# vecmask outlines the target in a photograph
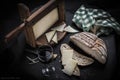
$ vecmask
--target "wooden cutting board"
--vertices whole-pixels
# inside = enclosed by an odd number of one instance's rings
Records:
[[[39,45],[50,44],[52,45],[56,44],[55,42],[51,41],[49,44],[48,42],[46,37],[44,33],[40,38],[36,40],[36,43],[39,47]],[[65,37],[66,32],[61,32],[57,31],[57,35],[58,43],[56,43],[59,44],[59,41]]]

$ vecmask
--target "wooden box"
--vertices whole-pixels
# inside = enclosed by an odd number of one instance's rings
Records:
[[[39,9],[32,14],[27,20],[25,31],[27,43],[31,45],[33,47],[37,47],[35,46],[40,45],[47,44],[47,41],[45,37],[44,33],[50,29],[52,27],[53,27],[63,24],[65,20],[64,11],[64,5],[63,0],[50,0],[49,2],[44,5]],[[58,36],[58,40],[62,39],[65,34],[65,32],[57,32]],[[53,44],[53,42],[52,42],[49,44]]]
[[[48,43],[46,38],[45,35],[46,32],[50,31],[50,28],[55,27],[59,25],[65,24],[65,17],[64,2],[63,0],[49,0],[46,4],[39,8],[34,12],[27,18],[25,23],[21,24],[17,29],[12,31],[11,33],[6,36],[6,41],[12,38],[13,34],[14,35],[24,28],[25,35],[26,37],[26,41],[30,46],[35,47],[40,45],[49,44],[54,44],[54,42],[50,41],[52,42]],[[66,32],[59,32],[58,30],[57,35],[58,41],[62,39],[65,36]]]

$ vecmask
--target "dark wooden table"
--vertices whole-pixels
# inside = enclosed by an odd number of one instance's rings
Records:
[[[69,36],[74,34],[66,34],[66,35],[57,45],[53,46],[54,50],[54,53],[58,54],[58,57],[54,60],[47,64],[42,63],[40,62],[36,64],[31,65],[26,57],[26,56],[30,56],[32,55],[24,51],[27,46],[28,48],[28,46],[25,41],[25,37],[23,32],[18,36],[9,44],[5,46],[1,47],[0,60],[1,65],[0,68],[0,79],[5,78],[9,78],[13,77],[15,79],[23,79],[40,80],[44,79],[51,80],[89,80],[108,80],[115,79],[118,69],[118,55],[119,52],[118,48],[120,43],[117,43],[116,36],[114,33],[108,36],[101,36],[101,37],[105,42],[107,46],[108,52],[108,56],[107,63],[104,65],[102,65],[96,61],[91,65],[86,67],[83,67],[79,66],[81,74],[81,76],[79,77],[73,76],[69,77],[69,76],[65,74],[61,71],[62,67],[61,63],[59,61],[61,56],[59,48],[62,43],[66,43],[70,45],[72,47],[79,52],[80,51],[82,51],[70,42],[69,41]],[[106,9],[106,10],[110,11],[111,14],[116,18],[116,16],[118,21],[120,20],[117,16],[118,14],[114,12],[115,10],[114,9],[114,7],[108,7],[111,5],[105,5],[107,6],[99,5],[100,3],[95,5],[95,2],[98,0],[93,0],[90,2],[92,0],[87,0],[89,1],[87,2],[83,0],[79,1],[80,0],[72,0],[71,2],[67,0],[65,1],[66,17],[66,22],[68,25],[72,25],[72,18],[74,14],[74,13],[80,6],[80,5],[84,3],[85,5],[90,4],[90,6],[93,6]],[[21,23],[19,17],[18,18],[18,13],[15,7],[15,5],[19,2],[15,2],[14,4],[14,8],[12,5],[12,11],[14,11],[9,14],[6,13],[7,17],[3,19],[2,23],[4,27],[2,27],[1,33],[1,43],[4,36],[6,34],[14,28]],[[42,73],[42,69],[48,67],[48,68],[52,67],[53,65],[55,68],[55,72],[51,72],[49,76],[47,77],[45,77]],[[37,0],[36,2],[28,1],[30,3],[27,3],[27,1],[24,1],[20,0],[25,3],[29,6],[31,10],[43,4],[45,2],[42,0],[43,1],[40,5]],[[113,12],[112,14],[110,10],[114,10]],[[101,4],[102,4],[103,0],[101,2]]]

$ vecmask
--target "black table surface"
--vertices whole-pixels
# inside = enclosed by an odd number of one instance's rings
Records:
[[[18,13],[15,7],[17,3],[22,2],[28,5],[29,5],[30,9],[32,10],[37,7],[38,7],[46,2],[47,1],[41,0],[43,2],[41,3],[37,3],[40,2],[36,0],[36,2],[32,1],[28,1],[18,0],[20,1],[13,3],[15,4],[11,6],[13,12],[8,12],[7,16],[3,19],[2,23],[4,27],[2,27],[1,32],[1,44],[0,51],[1,49],[0,56],[0,64],[1,62],[0,71],[0,79],[22,79],[41,80],[64,80],[106,80],[111,80],[116,78],[119,68],[118,69],[119,59],[119,47],[120,43],[118,42],[116,42],[116,34],[114,34],[114,33],[108,36],[101,36],[100,38],[104,40],[106,44],[108,52],[108,56],[106,64],[104,65],[101,64],[95,60],[95,62],[91,65],[84,67],[79,66],[80,72],[80,77],[73,76],[69,76],[65,74],[60,70],[62,70],[62,66],[60,62],[59,63],[61,56],[60,51],[60,47],[62,43],[66,43],[68,44],[77,51],[80,52],[81,52],[81,50],[69,41],[69,36],[74,34],[67,33],[65,37],[56,45],[53,46],[54,50],[54,53],[58,54],[57,58],[53,60],[49,63],[45,64],[40,62],[35,64],[29,64],[29,62],[26,56],[31,56],[33,55],[24,51],[28,46],[25,41],[25,36],[23,32],[19,35],[10,43],[4,47],[3,45],[2,47],[2,40],[5,35],[14,28],[21,23],[19,17]],[[98,0],[88,0],[88,2],[87,2],[84,0],[78,1],[80,0],[73,0],[70,2],[69,0],[65,0],[65,7],[66,13],[65,11],[66,21],[67,25],[72,25],[72,19],[75,11],[79,8],[81,4],[84,4],[88,6],[96,7],[104,9],[111,13],[119,22],[120,19],[116,16],[118,16],[118,13],[115,12],[120,12],[117,5],[113,7],[112,8],[110,4],[105,6],[99,4],[106,3],[107,3],[107,1],[105,2],[102,0],[98,2],[101,2],[96,4],[96,1]],[[49,76],[47,77],[43,76],[42,71],[43,68],[47,68],[46,67],[50,68],[51,67],[55,67],[55,72],[51,72]],[[6,8],[9,9],[11,8]]]

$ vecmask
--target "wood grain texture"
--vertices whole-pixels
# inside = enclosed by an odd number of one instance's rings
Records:
[[[29,38],[26,40],[30,40],[32,41],[28,41],[28,45],[29,44],[33,47],[39,46],[40,45],[49,44],[46,39],[45,35],[44,34],[45,32],[50,31],[50,28],[56,26],[57,26],[63,23],[65,19],[64,8],[63,0],[50,0],[49,2],[42,6],[42,7],[32,14],[31,15],[27,20],[28,23],[26,24],[29,25],[25,27],[31,27],[32,27],[31,31],[28,30],[26,34],[27,34],[27,37],[25,38]],[[58,18],[57,20],[55,16],[55,22],[54,19],[51,18],[51,19],[48,18],[47,20],[43,20],[43,22],[42,19],[43,19],[47,16],[46,15],[50,14],[51,12],[55,10],[56,11],[57,8],[58,14]],[[58,36],[58,41],[60,40],[65,36],[66,32],[57,32]],[[47,23],[42,26],[39,26],[35,27],[34,24],[35,26],[37,22],[40,21],[41,20],[41,22],[39,23]],[[42,27],[44,26],[47,25],[45,30],[44,31]],[[53,40],[52,42],[51,40],[50,44],[54,44]],[[53,15],[54,18],[54,16],[52,12],[52,15],[48,16],[49,17]],[[50,22],[50,26],[46,24],[49,24]],[[56,12],[54,12],[55,15],[56,13]],[[54,21],[49,21],[52,20]],[[43,24],[39,24],[41,25]],[[29,28],[25,28],[27,29]],[[32,30],[33,28],[33,32]]]
[[[51,0],[47,2],[47,3],[31,14],[29,13],[30,16],[28,17],[27,13],[28,14],[27,12],[25,16],[24,11],[23,13],[24,10],[22,10],[18,9],[21,11],[20,14],[24,14],[23,16],[22,16],[21,16],[23,21],[24,21],[24,23],[23,23],[15,29],[5,36],[5,41],[6,43],[12,39],[16,36],[21,32],[24,31],[25,33],[27,43],[33,47],[37,47],[35,46],[42,44],[40,43],[44,44],[44,43],[46,44],[47,43],[43,36],[45,35],[42,35],[37,36],[37,39],[35,36],[33,28],[36,23],[43,18],[49,13],[56,8],[59,10],[57,10],[58,12],[58,20],[53,23],[46,29],[48,30],[43,31],[43,33],[41,34],[43,34],[47,31],[52,27],[56,26],[64,22],[65,22],[65,15],[64,11],[65,13],[64,8],[64,1],[62,0]],[[60,40],[65,36],[66,32],[60,33],[62,32],[58,32],[58,41]],[[28,12],[29,10],[29,8],[25,8],[27,9],[26,11]],[[25,22],[23,19],[23,17],[26,19]],[[55,43],[53,42],[49,43],[51,44]],[[22,8],[24,9],[23,6]],[[42,28],[41,25],[40,27]],[[46,23],[47,25],[47,22]],[[40,39],[41,38],[43,39]]]

